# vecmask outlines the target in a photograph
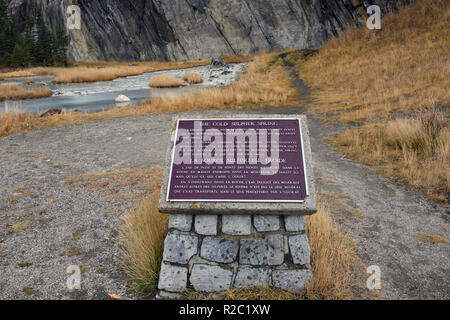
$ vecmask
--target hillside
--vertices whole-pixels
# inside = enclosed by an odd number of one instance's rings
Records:
[[[450,20],[450,7],[447,0],[423,0],[398,12],[386,16],[382,21],[382,31],[374,32],[365,28],[353,28],[325,44],[317,55],[298,67],[298,72],[312,90],[313,105],[308,109],[313,113],[319,114],[328,121],[344,124],[351,129],[330,139],[333,144],[347,156],[380,169],[386,176],[409,186],[426,190],[430,198],[448,203],[450,198],[449,151],[449,112],[450,44],[449,40]]]
[[[247,55],[263,50],[282,50],[290,48],[302,48],[319,47],[328,39],[338,34],[349,26],[364,23],[366,8],[371,4],[378,4],[384,12],[397,8],[398,4],[408,1],[382,0],[371,1],[349,0],[329,0],[325,1],[285,0],[274,1],[258,0],[219,0],[215,1],[203,0],[153,0],[121,1],[117,0],[97,1],[81,0],[75,1],[61,0],[9,0],[9,9],[16,24],[20,26],[24,24],[27,13],[40,9],[49,28],[55,33],[59,25],[64,24],[64,12],[69,4],[77,4],[81,10],[81,30],[70,30],[69,57],[76,61],[85,60],[170,60],[201,59],[222,56]]]

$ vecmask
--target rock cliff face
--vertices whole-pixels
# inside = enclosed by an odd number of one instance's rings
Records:
[[[74,60],[150,60],[154,59],[167,60],[197,59],[229,55],[246,55],[261,50],[279,50],[289,48],[318,47],[325,41],[351,25],[364,22],[366,8],[373,4],[379,5],[384,12],[396,9],[399,3],[407,0],[235,0],[7,0],[15,23],[23,24],[26,13],[40,8],[47,24],[52,30],[56,30],[57,26],[65,23],[65,14],[67,6],[75,4],[81,8],[81,30],[70,30],[71,41],[68,55]]]

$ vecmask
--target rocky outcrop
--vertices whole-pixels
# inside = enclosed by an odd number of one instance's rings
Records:
[[[81,30],[70,30],[71,41],[68,55],[74,60],[151,60],[155,59],[169,60],[199,59],[229,55],[246,55],[262,50],[280,50],[288,48],[306,48],[317,47],[349,26],[364,22],[366,8],[373,3],[379,5],[384,12],[397,8],[398,4],[408,0],[235,0],[69,0],[9,0],[9,7],[16,24],[23,24],[26,13],[39,7],[43,13],[44,19],[50,28],[55,31],[58,25],[64,24],[64,14],[68,5],[75,4],[81,8]]]

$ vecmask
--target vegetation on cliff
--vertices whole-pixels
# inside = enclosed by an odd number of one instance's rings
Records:
[[[27,15],[24,30],[18,30],[12,22],[8,14],[6,5],[4,0],[0,0],[0,67],[26,67],[37,66],[64,65],[68,65],[67,54],[67,48],[69,43],[69,39],[63,27],[59,27],[55,35],[51,33],[44,23],[42,15],[40,11],[36,11],[33,15]]]

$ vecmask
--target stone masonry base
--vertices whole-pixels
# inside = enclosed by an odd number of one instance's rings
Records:
[[[170,230],[166,238],[158,288],[158,298],[182,298],[187,289],[193,289],[200,292],[209,293],[225,291],[231,288],[240,288],[272,286],[300,295],[304,293],[307,285],[311,282],[313,277],[310,267],[310,247],[306,232],[306,220],[304,216],[290,216],[188,215],[171,215],[169,225]]]

